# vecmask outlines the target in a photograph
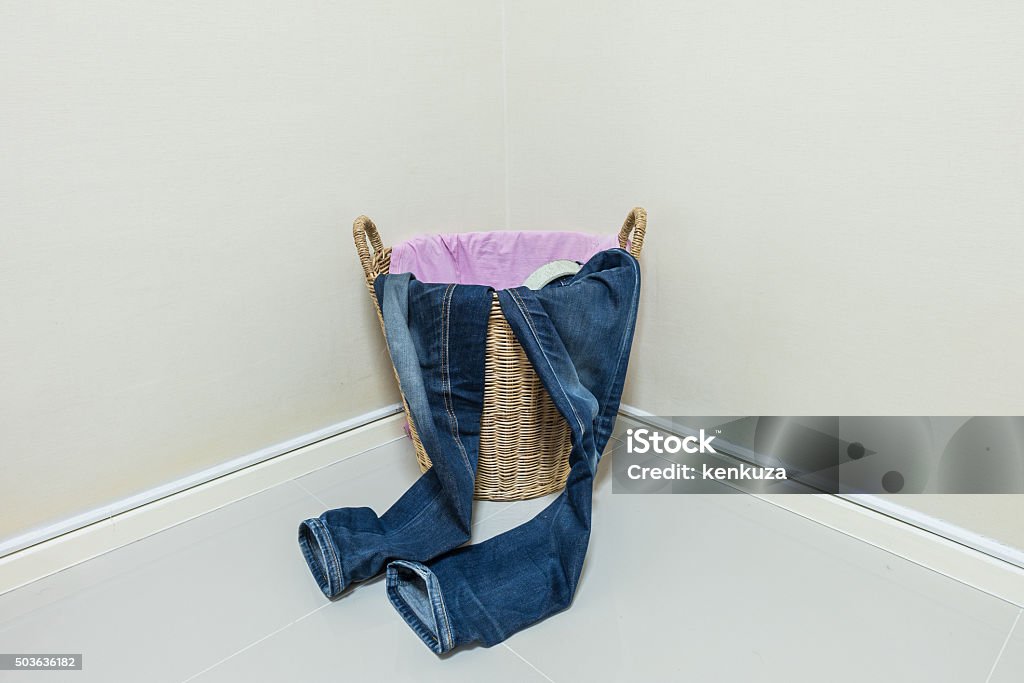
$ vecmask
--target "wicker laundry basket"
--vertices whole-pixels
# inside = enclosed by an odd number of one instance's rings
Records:
[[[552,402],[503,315],[496,294],[492,300],[486,340],[486,370],[478,465],[474,496],[479,500],[512,501],[536,497],[560,490],[564,485],[569,471],[568,456],[571,449],[570,430]],[[391,247],[384,248],[375,224],[367,216],[360,216],[353,224],[353,236],[370,295],[383,328],[383,321],[373,288],[375,277],[390,271]],[[646,211],[638,206],[629,213],[618,235],[619,245],[638,258],[642,248],[646,229]],[[421,470],[428,470],[431,463],[410,418],[410,431]],[[407,416],[409,411],[403,396]]]

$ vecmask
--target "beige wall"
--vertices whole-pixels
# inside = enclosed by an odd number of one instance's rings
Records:
[[[550,3],[520,0],[506,7],[511,224],[550,222],[593,229],[638,203],[650,210],[642,309],[625,401],[659,415],[1024,415],[1024,78],[1024,5],[1012,2],[592,2]],[[1024,497],[900,496],[897,502],[1021,549]]]
[[[493,2],[187,3],[9,2],[0,5],[0,354],[0,540],[394,402],[398,397],[351,243],[351,220],[361,212],[374,216],[388,241],[414,230],[450,226],[500,227],[505,219],[499,5]]]
[[[634,203],[650,209],[643,308],[625,401],[659,414],[1020,414],[1024,367],[1024,279],[1018,275],[1024,243],[1023,10],[1017,3],[613,2],[270,3],[218,2],[142,6],[104,0],[91,3],[22,2],[0,4],[0,277],[1,335],[0,539],[390,403],[397,398],[352,251],[348,225],[362,211],[376,218],[388,242],[422,229],[515,227],[613,230]]]
[[[507,6],[511,223],[601,227],[636,203],[648,207],[651,225],[644,259],[645,292],[626,402],[661,415],[1022,414],[1024,375],[1024,281],[1020,267],[1024,245],[1024,49],[1024,6],[1011,2],[593,2],[549,3],[525,0]]]

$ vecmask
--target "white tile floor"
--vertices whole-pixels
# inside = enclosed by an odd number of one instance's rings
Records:
[[[594,534],[574,607],[489,649],[476,647],[438,659],[426,649],[387,602],[379,578],[329,604],[309,576],[295,543],[296,523],[329,507],[366,504],[383,511],[418,475],[410,446],[402,439],[381,446],[0,596],[0,652],[82,652],[85,666],[81,673],[0,672],[1,680],[139,681],[281,681],[396,680],[623,681],[684,679],[694,681],[1024,681],[1024,620],[1018,607],[755,498],[743,495],[613,496],[607,459],[596,487]],[[476,503],[474,539],[486,538],[530,516],[548,499],[511,504]]]

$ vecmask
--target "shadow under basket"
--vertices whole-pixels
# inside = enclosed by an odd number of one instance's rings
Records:
[[[496,294],[493,293],[486,340],[484,403],[482,410],[479,455],[474,495],[477,500],[514,501],[537,497],[561,490],[564,486],[569,470],[568,458],[571,450],[571,433],[567,424],[556,408],[503,315]],[[353,237],[370,296],[383,329],[383,321],[372,284],[378,276],[389,272],[392,249],[384,247],[375,224],[367,216],[360,216],[353,224]],[[618,235],[619,246],[638,258],[642,249],[646,228],[646,211],[638,206],[629,213]],[[409,423],[411,436],[420,468],[425,471],[432,467],[410,416]],[[403,405],[408,417],[409,411],[403,395]]]

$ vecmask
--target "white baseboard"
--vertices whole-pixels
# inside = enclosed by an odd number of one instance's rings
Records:
[[[1013,562],[1022,556],[1019,551],[922,513],[907,514],[909,509],[893,504],[884,507],[873,503],[885,503],[883,499],[873,496],[861,501],[828,494],[785,494],[763,495],[751,494],[767,502],[937,572],[986,593],[1024,608],[1024,569]],[[655,414],[624,404],[619,408],[622,416],[642,420]]]
[[[187,476],[57,522],[30,530],[13,537],[0,540],[0,557],[49,540],[114,516],[186,490],[281,455],[343,433],[374,421],[401,412],[400,404],[393,404],[317,430],[230,460]]]
[[[404,436],[404,420],[396,403],[235,459],[92,511],[9,539],[0,545],[8,551],[0,560],[0,594],[261,491]]]
[[[641,409],[625,403],[620,403],[619,412],[627,417],[642,418],[655,416],[655,414]]]
[[[121,512],[104,515],[93,523],[76,527],[73,519],[38,531],[37,542],[0,558],[0,594],[282,483],[404,436],[404,421],[396,406],[390,406],[246,456],[118,502]],[[1024,569],[925,529],[836,496],[802,494],[758,496],[767,502],[933,570],[989,594],[1024,607]],[[644,419],[652,414],[629,405],[620,406],[623,416]],[[61,528],[71,529],[51,538],[45,535]]]
[[[898,503],[878,495],[868,494],[846,494],[841,497],[885,515],[907,523],[1011,564],[1024,568],[1024,550],[1008,546],[992,538],[957,525],[945,520]]]

